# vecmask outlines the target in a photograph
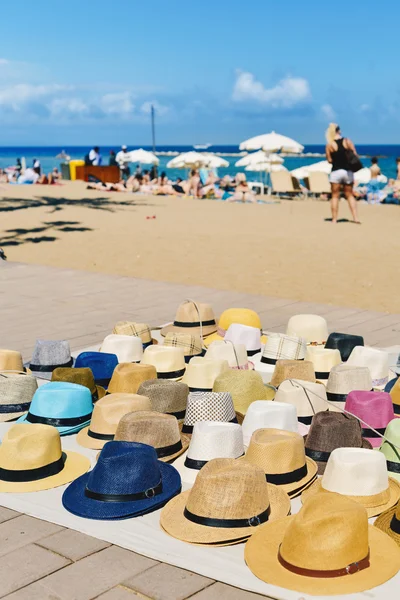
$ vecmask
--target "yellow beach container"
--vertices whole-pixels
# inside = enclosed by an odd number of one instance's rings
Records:
[[[72,160],[69,162],[70,172],[70,179],[72,180],[76,180],[76,168],[85,165],[85,161],[83,160]]]

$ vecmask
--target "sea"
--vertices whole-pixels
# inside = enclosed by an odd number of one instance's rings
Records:
[[[31,147],[0,147],[0,169],[17,164],[15,159],[24,157],[28,166],[32,166],[34,159],[39,159],[44,173],[49,173],[55,166],[59,167],[61,162],[56,156],[63,151],[73,159],[82,159],[90,151],[90,146],[59,146],[49,147],[41,146]],[[396,158],[400,156],[400,145],[357,145],[357,150],[365,167],[371,165],[371,156],[377,156],[379,160],[379,165],[383,174],[390,178],[396,178]],[[303,156],[295,157],[285,157],[284,165],[289,171],[324,159],[325,148],[321,145],[305,145]],[[229,167],[217,169],[220,176],[227,174],[234,175],[238,172],[242,172],[244,168],[236,168],[235,163],[241,158],[239,147],[234,145],[212,145],[205,151],[221,155],[230,163]],[[160,153],[159,172],[166,171],[171,180],[183,175],[182,170],[166,168],[167,163],[178,153],[194,150],[194,146],[157,146],[156,151]],[[119,151],[119,146],[107,146],[100,149],[103,159],[103,164],[107,164],[110,150]],[[261,174],[252,172],[247,175],[249,180],[259,180]],[[137,149],[138,145],[128,146],[129,150]],[[147,150],[153,150],[148,146],[140,146]]]

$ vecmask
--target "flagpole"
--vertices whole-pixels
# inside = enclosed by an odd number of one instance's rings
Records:
[[[151,105],[151,113],[152,133],[152,139],[153,153],[154,153],[156,149],[155,138],[155,112],[154,105]]]

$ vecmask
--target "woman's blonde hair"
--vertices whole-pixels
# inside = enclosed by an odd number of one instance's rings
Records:
[[[335,123],[330,123],[325,133],[326,140],[328,144],[331,144],[335,139],[336,134],[338,130],[338,125]]]

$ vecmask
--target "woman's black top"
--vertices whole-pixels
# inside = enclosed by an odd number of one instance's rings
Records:
[[[336,140],[335,141],[339,150],[331,152],[332,167],[332,171],[341,170],[339,169],[349,170],[347,156],[347,150],[344,146],[344,137]]]

